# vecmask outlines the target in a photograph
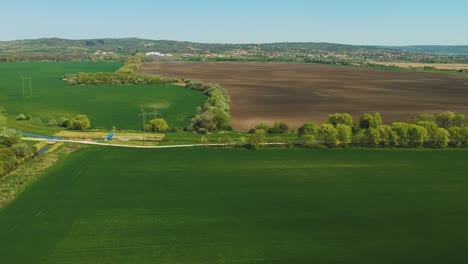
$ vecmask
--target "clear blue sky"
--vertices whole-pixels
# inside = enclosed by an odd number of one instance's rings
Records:
[[[321,1],[309,0],[171,0],[164,1],[150,0],[35,0],[14,0],[0,3],[0,40],[51,37],[69,38],[71,39],[136,37],[154,39],[164,39],[219,43],[259,43],[289,41],[382,45],[438,44],[445,45],[468,45],[468,0],[325,0]]]

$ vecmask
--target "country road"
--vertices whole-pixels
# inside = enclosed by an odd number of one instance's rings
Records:
[[[90,145],[104,146],[113,147],[132,148],[153,149],[176,148],[199,147],[204,147],[208,146],[211,147],[228,146],[233,144],[193,144],[177,145],[155,146],[128,145],[117,144],[101,143],[93,141],[79,140],[68,140],[62,139],[54,140],[43,138],[37,138],[23,137],[22,140],[35,141],[40,141],[63,142]],[[266,145],[284,145],[287,143],[266,143]]]

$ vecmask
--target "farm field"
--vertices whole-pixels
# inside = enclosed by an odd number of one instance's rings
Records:
[[[432,67],[436,69],[445,70],[455,70],[468,69],[468,64],[453,64],[433,63],[421,63],[401,62],[380,62],[376,64],[378,64],[386,66],[395,66],[403,68],[415,68]]]
[[[206,97],[202,94],[179,86],[163,85],[136,85],[132,86],[118,85],[74,86],[68,86],[60,79],[64,74],[82,72],[112,72],[120,67],[122,63],[62,62],[30,62],[26,63],[0,63],[0,96],[2,104],[10,115],[8,124],[14,126],[18,125],[18,129],[25,129],[37,127],[41,131],[40,126],[44,127],[48,120],[63,117],[71,118],[79,114],[85,114],[90,118],[93,127],[109,129],[115,126],[119,129],[141,129],[143,121],[136,116],[141,113],[140,106],[150,113],[156,107],[163,118],[167,121],[170,126],[179,127],[187,126],[197,107],[203,103]],[[44,124],[24,124],[14,121],[15,116],[22,113],[40,118]],[[25,82],[25,96],[23,96],[21,76],[32,77],[32,97],[30,91],[29,81]],[[54,129],[42,128],[45,132],[56,132]]]
[[[468,77],[439,74],[381,70],[353,67],[346,67],[318,64],[288,63],[260,63],[218,62],[212,63],[196,62],[164,62],[160,63],[144,63],[140,73],[179,77],[187,79],[219,83],[228,90],[231,97],[231,125],[238,130],[247,130],[261,122],[270,124],[276,121],[286,121],[293,127],[297,127],[308,121],[325,122],[329,113],[348,112],[355,118],[366,112],[381,112],[384,121],[407,121],[415,114],[430,112],[453,111],[468,114],[468,106],[465,99],[468,98]]]
[[[146,150],[87,147],[67,156],[19,197],[0,212],[0,252],[3,264],[18,263],[159,263],[164,264],[187,263],[391,263],[467,263],[466,243],[468,237],[468,177],[462,172],[468,170],[467,150],[401,150],[355,149],[337,150],[271,149],[252,151],[241,149],[190,149]]]

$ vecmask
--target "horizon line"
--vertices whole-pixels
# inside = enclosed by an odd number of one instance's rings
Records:
[[[200,42],[185,40],[163,39],[158,39],[138,37],[110,37],[88,38],[74,38],[52,37],[41,37],[39,38],[10,39],[4,40],[0,40],[0,42],[27,41],[50,39],[69,40],[74,41],[97,40],[101,40],[108,39],[112,40],[133,39],[152,41],[166,41],[181,42],[199,44],[229,45],[260,45],[275,44],[292,43],[290,44],[300,43],[331,44],[349,46],[379,47],[403,47],[426,46],[436,46],[453,47],[468,46],[468,44],[451,44],[447,45],[441,44],[414,44],[400,45],[396,45],[368,44],[351,44],[334,42],[318,41],[284,41],[262,42],[237,42],[239,43],[231,42]]]

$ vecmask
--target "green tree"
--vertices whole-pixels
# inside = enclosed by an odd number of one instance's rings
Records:
[[[337,133],[338,133],[336,129],[333,125],[329,124],[323,124],[320,129],[319,132],[320,138],[325,141],[323,142],[326,144],[336,145],[338,142],[337,137]]]
[[[371,114],[363,114],[360,119],[359,125],[361,129],[378,128],[381,124],[382,126],[382,121],[380,113],[379,114],[378,112],[373,115]]]
[[[396,122],[392,124],[392,129],[395,133],[398,139],[398,145],[403,146],[407,146],[409,142],[409,131],[410,125],[406,123],[402,122]]]
[[[149,121],[150,129],[151,131],[158,132],[164,132],[168,130],[169,128],[169,127],[166,121],[162,118],[158,118]]]
[[[5,130],[2,136],[2,141],[4,145],[8,146],[12,146],[15,144],[19,143],[22,137],[22,135],[19,131],[11,129],[7,129],[9,130]]]
[[[268,133],[273,134],[287,134],[289,131],[289,125],[283,122],[274,122],[276,123],[272,127],[268,129]]]
[[[30,146],[29,146],[25,143],[17,143],[13,145],[12,144],[12,149],[15,154],[18,158],[26,158],[31,156],[33,152],[33,151]]]
[[[74,130],[85,130],[89,128],[90,128],[91,124],[87,116],[85,115],[77,115],[77,116],[69,121],[68,128]]]
[[[260,129],[266,132],[269,130],[269,126],[263,123],[261,123],[259,124],[254,127],[254,131],[252,132],[255,132],[255,130],[259,130]]]
[[[338,123],[336,126],[337,135],[336,137],[339,142],[344,145],[351,143],[352,135],[352,130],[351,126],[344,124]]]
[[[411,123],[416,124],[419,122],[424,121],[435,122],[435,116],[432,114],[427,114],[423,113],[425,114],[420,114],[412,118]]]
[[[301,142],[305,143],[313,141],[315,141],[319,130],[319,127],[313,122],[308,122],[301,126],[298,130],[298,138]]]
[[[410,143],[414,146],[419,147],[421,146],[428,141],[428,130],[423,127],[418,125],[410,124],[408,134]]]
[[[398,136],[395,131],[392,130],[392,127],[391,127],[387,125],[382,125],[377,128],[377,129],[379,133],[380,141],[380,145],[385,146],[391,145],[398,146],[399,142],[398,141]]]
[[[465,125],[467,121],[465,115],[461,114],[456,114],[453,120],[453,126],[457,126],[461,127],[465,126]]]
[[[251,147],[256,148],[263,147],[266,143],[266,138],[265,131],[261,129],[257,129],[250,137],[249,139],[249,143]]]
[[[376,128],[370,128],[366,130],[365,134],[369,145],[377,146],[381,143],[382,139],[381,138],[380,131]]]
[[[438,130],[439,127],[438,127],[437,123],[430,121],[420,121],[414,124],[424,127],[428,132],[428,142],[432,144],[434,144],[436,135],[436,132],[441,132],[439,131]]]
[[[464,142],[465,137],[464,133],[464,129],[460,127],[456,126],[453,126],[448,129],[448,130],[450,141],[453,146],[460,147]]]
[[[333,114],[330,114],[328,117],[328,123],[334,125],[332,126],[337,127],[338,124],[342,124],[346,125],[350,127],[353,127],[354,124],[351,115],[350,115],[346,113],[337,113]]]
[[[447,111],[436,115],[436,122],[438,126],[443,128],[447,129],[452,126],[456,115],[452,112],[451,111]]]
[[[373,124],[371,125],[375,128],[379,128],[378,127],[383,124],[382,117],[381,119],[381,114],[379,112],[375,112],[377,113],[374,113]]]
[[[4,175],[9,172],[16,168],[17,164],[17,159],[15,154],[11,148],[0,148],[0,175]]]
[[[433,145],[437,147],[447,147],[450,141],[450,133],[446,130],[443,128],[437,128],[434,133],[433,136]]]

